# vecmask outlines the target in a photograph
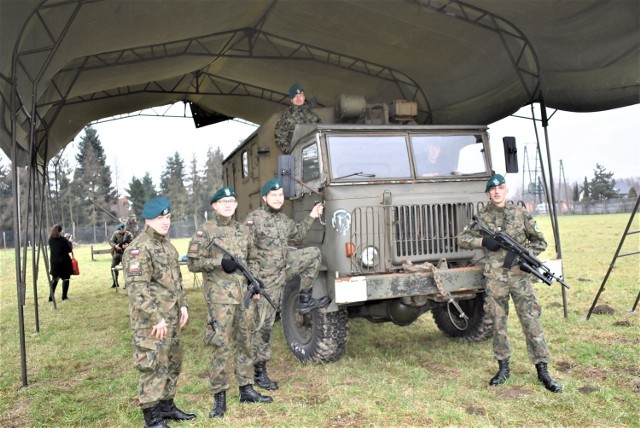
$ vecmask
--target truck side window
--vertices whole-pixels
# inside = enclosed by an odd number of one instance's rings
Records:
[[[302,180],[306,182],[320,177],[317,145],[314,143],[302,149]]]

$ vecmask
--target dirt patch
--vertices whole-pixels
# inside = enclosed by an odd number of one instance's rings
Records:
[[[14,428],[29,427],[33,426],[28,410],[28,405],[25,398],[19,398],[6,412],[0,415],[0,427],[12,427]]]
[[[624,320],[622,321],[618,321],[613,324],[614,326],[625,327],[630,327],[631,325],[632,324],[628,321]]]
[[[580,282],[592,282],[592,280],[587,278],[578,278],[577,281]]]
[[[468,406],[465,410],[467,414],[480,416],[484,416],[486,415],[486,411],[484,408],[480,407],[472,406]]]
[[[209,373],[207,372],[201,372],[197,374],[197,377],[200,379],[205,379],[209,378]]]
[[[588,394],[597,391],[597,388],[596,388],[589,386],[584,386],[579,388],[578,387],[578,391],[583,394]]]
[[[600,369],[594,368],[586,368],[582,371],[585,377],[594,381],[603,381],[607,379],[608,377],[606,371]]]
[[[615,313],[615,309],[607,305],[599,305],[594,308],[592,312],[593,314],[602,315],[610,315]]]
[[[534,392],[532,390],[523,388],[518,386],[508,387],[498,388],[496,394],[499,397],[505,399],[516,399],[529,396]]]
[[[568,361],[561,361],[556,364],[557,369],[561,372],[566,373],[568,372],[575,367],[576,367],[576,364],[572,362]]]
[[[633,392],[638,393],[640,393],[640,381],[638,381],[634,383],[632,387],[633,388]]]

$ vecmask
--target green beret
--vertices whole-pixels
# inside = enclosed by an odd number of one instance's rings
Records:
[[[120,230],[126,227],[124,223],[122,223],[117,226],[117,230]]]
[[[210,205],[217,201],[225,197],[236,197],[236,194],[233,188],[228,186],[225,186],[218,190],[212,197],[210,201]]]
[[[162,215],[166,215],[170,213],[170,207],[171,203],[165,196],[160,196],[146,202],[143,207],[142,214],[141,214],[144,219],[153,219],[157,217]]]
[[[261,193],[262,196],[265,196],[271,191],[277,190],[282,188],[282,186],[281,182],[279,178],[273,178],[265,183],[262,188]]]
[[[302,86],[300,84],[296,83],[289,89],[289,90],[288,94],[290,99],[292,99],[298,94],[304,92],[304,90]]]
[[[485,192],[489,192],[489,190],[493,187],[495,187],[505,183],[505,177],[499,174],[494,174],[488,181],[486,185]]]

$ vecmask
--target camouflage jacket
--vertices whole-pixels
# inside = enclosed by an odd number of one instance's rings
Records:
[[[490,202],[476,216],[490,229],[496,232],[502,231],[510,235],[513,239],[536,255],[544,251],[548,245],[542,232],[531,215],[526,209],[510,204],[503,208],[498,207]],[[490,277],[501,276],[504,260],[507,254],[506,250],[490,251],[485,249],[485,275]],[[476,229],[471,230],[468,225],[457,239],[462,248],[482,248],[482,233]],[[520,268],[515,265],[511,269],[513,274],[521,274]]]
[[[112,235],[109,242],[113,250],[114,251],[120,254],[124,253],[124,249],[118,250],[114,249],[116,245],[120,245],[122,247],[123,244],[130,244],[134,238],[132,233],[127,230],[126,229],[124,234],[119,233],[119,231],[115,231]]]
[[[300,106],[291,105],[282,115],[276,125],[274,134],[275,136],[276,143],[284,153],[288,153],[296,124],[311,124],[318,123],[320,120],[317,114],[312,111],[307,104]]]
[[[220,264],[224,254],[214,247],[206,248],[212,239],[234,255],[246,262],[249,249],[253,241],[247,228],[232,218],[226,218],[216,214],[215,218],[202,225],[193,237],[189,245],[187,266],[191,272],[203,272],[203,287],[213,287],[214,293],[207,293],[214,300],[210,303],[240,304],[247,290],[247,280],[239,270],[231,274],[225,273]]]
[[[141,234],[125,251],[123,258],[123,270],[129,298],[129,305],[132,330],[149,329],[164,319],[169,326],[177,327],[180,319],[180,308],[188,306],[182,283],[178,252],[168,238],[159,234],[149,227],[145,227]]]
[[[270,285],[276,282],[283,286],[289,246],[289,241],[300,242],[305,238],[315,220],[310,215],[300,222],[296,222],[280,212],[276,213],[262,207],[247,215],[246,224],[250,229],[253,236],[254,242],[249,252],[248,259],[249,267],[256,276],[264,281],[266,286]]]

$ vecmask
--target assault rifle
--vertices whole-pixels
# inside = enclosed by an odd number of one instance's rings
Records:
[[[277,312],[278,308],[268,293],[264,289],[262,284],[252,273],[239,257],[231,253],[212,239],[206,248],[207,250],[213,246],[214,246],[234,261],[238,268],[246,278],[248,282],[248,290],[243,300],[245,308],[248,308],[252,297],[256,294],[263,296]]]
[[[510,268],[513,261],[517,260],[519,266],[522,271],[532,274],[546,284],[551,285],[554,280],[560,283],[565,288],[570,289],[570,287],[564,282],[562,278],[556,275],[540,260],[506,233],[501,231],[496,233],[487,227],[475,216],[473,216],[473,227],[477,226],[483,233],[497,241],[500,247],[508,251],[505,261],[505,267]]]

